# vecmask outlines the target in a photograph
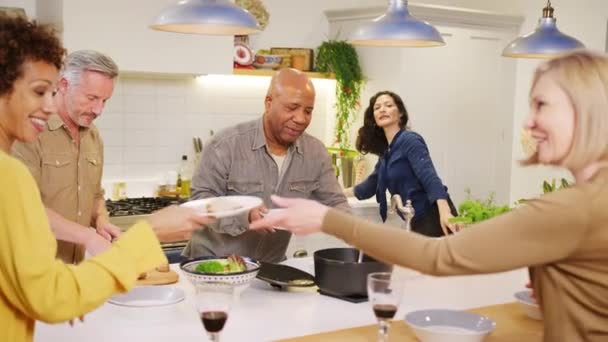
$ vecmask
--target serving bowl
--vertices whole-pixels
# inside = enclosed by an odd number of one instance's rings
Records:
[[[532,291],[528,290],[524,290],[515,293],[514,295],[517,301],[524,311],[526,315],[533,319],[542,320],[542,313],[538,304],[535,299],[531,297]]]
[[[496,323],[487,317],[465,311],[441,309],[434,309],[430,310],[419,310],[408,313],[405,317],[405,321],[413,330],[416,336],[423,342],[480,342],[484,340],[489,333],[495,329]]]
[[[278,68],[281,64],[284,55],[266,54],[256,54],[253,65],[258,68],[273,69]]]
[[[198,258],[184,261],[180,263],[180,267],[183,273],[186,277],[195,287],[218,282],[231,284],[237,286],[248,286],[252,279],[256,277],[260,268],[260,262],[248,257],[243,257],[247,268],[247,271],[228,273],[205,273],[196,271],[196,267],[203,262],[217,260],[226,260],[228,257],[206,256]]]

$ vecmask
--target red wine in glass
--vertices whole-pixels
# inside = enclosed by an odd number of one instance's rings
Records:
[[[226,312],[220,311],[207,311],[200,314],[201,320],[206,330],[210,333],[215,333],[220,332],[223,328],[226,322],[228,316]]]
[[[397,306],[396,305],[388,304],[374,304],[373,308],[375,315],[378,319],[392,319],[395,315],[397,310]]]

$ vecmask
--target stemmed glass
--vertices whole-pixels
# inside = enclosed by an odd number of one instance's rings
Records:
[[[379,327],[378,342],[388,342],[388,332],[390,325],[390,321],[395,315],[400,304],[403,293],[404,282],[403,278],[395,276],[388,272],[378,272],[368,274],[367,283],[367,287],[368,297],[373,308],[374,313],[378,321]]]
[[[232,284],[220,282],[210,282],[196,286],[196,306],[202,323],[212,342],[220,342],[219,336],[228,318],[229,311],[233,304],[235,296],[235,289]]]

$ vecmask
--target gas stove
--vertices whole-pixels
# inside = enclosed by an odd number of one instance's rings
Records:
[[[144,219],[154,212],[170,205],[177,205],[186,202],[187,199],[178,198],[156,197],[142,197],[138,198],[130,198],[114,201],[108,199],[105,203],[112,223],[125,231],[139,220]],[[178,241],[170,243],[161,243],[162,247],[170,263],[181,261],[181,251],[188,241]]]
[[[140,198],[129,198],[118,201],[106,200],[106,207],[110,217],[112,217],[142,215],[146,215],[170,205],[185,203],[186,199],[177,198],[155,197],[142,197]]]

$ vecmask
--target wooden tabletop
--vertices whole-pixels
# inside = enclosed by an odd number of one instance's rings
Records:
[[[499,305],[487,306],[469,310],[468,311],[477,313],[489,317],[497,323],[496,329],[491,333],[485,341],[488,342],[509,342],[514,341],[541,342],[543,326],[542,321],[535,320],[528,317],[518,305],[517,303],[508,303]],[[344,342],[360,342],[374,341],[377,337],[377,333],[378,329],[376,325],[365,326],[317,334],[282,340],[284,342],[306,342],[321,341]],[[403,320],[398,320],[391,323],[390,334],[390,341],[417,341],[413,331],[405,324]]]

